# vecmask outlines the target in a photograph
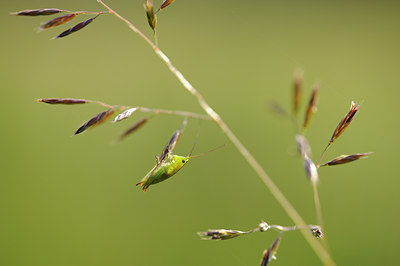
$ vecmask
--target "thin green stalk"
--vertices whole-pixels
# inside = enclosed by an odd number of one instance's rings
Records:
[[[152,47],[154,51],[166,64],[170,70],[178,79],[186,89],[196,98],[200,105],[204,110],[217,124],[230,140],[261,179],[271,192],[278,202],[297,226],[307,225],[305,222],[296,210],[287,199],[253,156],[234,134],[221,118],[208,104],[203,97],[186,79],[181,72],[177,70],[166,55],[148,38],[130,22],[113,10],[102,1],[100,0],[96,0],[117,17],[126,23],[128,27],[140,36]],[[301,230],[301,233],[324,265],[334,265],[335,263],[321,244],[310,234],[309,230]]]

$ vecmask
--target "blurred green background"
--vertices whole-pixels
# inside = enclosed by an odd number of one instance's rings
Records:
[[[197,103],[139,37],[113,16],[103,16],[81,31],[63,39],[48,40],[83,19],[79,17],[66,25],[37,34],[34,29],[51,17],[13,17],[7,12],[48,7],[72,10],[104,10],[96,1],[59,0],[5,1],[1,4],[1,40],[2,144],[0,201],[0,265],[255,265],[278,233],[270,231],[221,242],[201,241],[195,232],[216,228],[247,230],[254,228],[263,219],[271,224],[292,225],[291,221],[263,184],[215,124],[203,121],[195,153],[200,153],[225,143],[225,148],[194,160],[173,178],[142,193],[135,185],[154,165],[154,156],[160,152],[172,133],[182,122],[181,118],[160,115],[120,144],[112,145],[112,140],[142,114],[119,124],[107,123],[73,138],[72,133],[85,121],[104,109],[96,105],[56,106],[35,103],[34,98],[69,97],[101,100],[110,104],[131,105],[202,112]],[[159,14],[159,43],[161,48],[210,103],[259,161],[307,222],[316,223],[311,187],[304,174],[301,159],[294,155],[294,136],[290,122],[268,112],[267,103],[275,99],[289,110],[293,71],[300,68],[305,72],[302,113],[314,82],[321,83],[319,108],[307,133],[316,158],[329,139],[334,128],[347,111],[352,100],[363,103],[353,123],[325,155],[325,160],[344,154],[373,151],[370,158],[346,165],[320,169],[320,196],[332,254],[338,265],[400,265],[400,259],[396,251],[399,234],[399,173],[398,152],[400,64],[399,5],[398,1],[211,1],[179,0]],[[319,260],[299,232],[284,234],[275,265],[320,265]],[[107,1],[113,8],[151,36],[141,1]],[[195,138],[198,122],[191,119],[175,151],[183,156],[189,152]]]

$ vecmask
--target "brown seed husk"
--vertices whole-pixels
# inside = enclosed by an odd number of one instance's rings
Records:
[[[130,134],[132,133],[144,125],[152,116],[147,116],[149,117],[146,117],[133,124],[133,125],[121,134],[118,138],[119,142],[120,141]]]
[[[333,133],[329,142],[329,144],[332,144],[345,130],[350,124],[352,121],[358,110],[360,106],[361,105],[356,105],[353,101],[350,108],[350,110],[345,116],[339,123],[337,127],[335,129]]]
[[[306,110],[305,118],[303,126],[303,130],[307,128],[314,113],[316,112],[317,108],[317,97],[319,89],[319,85],[317,84],[315,84]]]
[[[159,157],[159,160],[160,162],[164,160],[168,155],[172,153],[175,148],[176,145],[179,140],[180,136],[182,133],[183,129],[186,125],[187,124],[187,120],[185,119],[179,129],[176,130],[172,135],[168,143],[164,149]]]
[[[77,14],[75,13],[69,13],[71,14],[66,14],[55,18],[43,24],[38,28],[41,29],[46,29],[58,26],[63,24],[71,20],[76,17]]]
[[[96,18],[100,15],[96,15],[96,16],[79,23],[71,28],[70,28],[58,35],[59,36],[54,37],[54,39],[61,38],[69,35],[75,32],[80,30],[85,27],[89,24]]]
[[[111,109],[104,111],[98,114],[92,118],[88,121],[83,124],[74,134],[75,135],[79,134],[83,132],[89,128],[93,127],[102,123],[112,116],[114,113],[115,111],[112,107]]]
[[[46,9],[42,9],[28,10],[24,10],[12,13],[13,15],[20,16],[34,16],[47,15],[51,15],[62,12],[64,11],[59,9],[53,8],[48,8]]]
[[[200,236],[201,239],[206,240],[226,240],[234,238],[244,234],[246,234],[246,232],[244,232],[236,230],[216,229],[214,230],[209,230],[205,232],[200,232],[196,233]]]
[[[39,99],[35,101],[37,102],[41,102],[49,104],[65,104],[69,105],[74,104],[79,104],[88,103],[88,101],[84,99],[65,98],[64,98],[46,98],[42,99]]]
[[[158,11],[166,7],[171,4],[171,3],[175,1],[176,0],[165,0],[161,5]]]
[[[148,23],[152,29],[154,31],[155,31],[157,20],[156,14],[154,13],[153,4],[151,1],[152,0],[146,0],[145,3],[145,8],[148,21]]]
[[[331,166],[336,165],[343,164],[355,161],[365,157],[371,154],[371,152],[367,152],[369,153],[361,153],[349,155],[342,155],[335,158],[320,166]]]

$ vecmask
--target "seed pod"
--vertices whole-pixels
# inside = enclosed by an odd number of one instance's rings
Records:
[[[42,30],[58,26],[63,24],[71,20],[76,17],[77,14],[75,13],[69,13],[71,14],[66,14],[55,18],[43,24],[38,28]]]
[[[100,15],[98,15],[96,16],[79,23],[71,28],[70,28],[58,35],[59,36],[54,37],[54,39],[61,38],[70,35],[70,34],[80,30],[85,27],[89,24],[96,18]]]
[[[309,103],[306,110],[305,118],[303,126],[303,131],[307,127],[311,119],[311,118],[316,111],[317,109],[317,97],[319,88],[319,84],[315,84],[310,98]]]
[[[64,11],[59,9],[53,8],[48,8],[46,9],[42,9],[28,10],[24,10],[12,13],[11,14],[18,16],[34,16],[47,15],[51,15],[62,12]]]
[[[74,134],[75,135],[79,134],[83,132],[89,128],[100,124],[108,119],[115,111],[115,110],[111,108],[111,109],[102,112],[98,114],[92,118],[88,121],[83,124]]]
[[[154,31],[155,31],[157,20],[157,18],[154,12],[153,6],[153,2],[152,4],[151,0],[146,0],[145,3],[145,8],[148,21],[148,23],[152,29]]]
[[[372,153],[370,152],[366,153],[361,153],[349,155],[342,155],[335,158],[320,166],[327,166],[327,165],[331,166],[336,165],[343,164],[355,161],[367,156]]]
[[[65,104],[69,105],[74,104],[79,104],[88,103],[88,101],[84,99],[65,98],[64,98],[46,98],[42,99],[39,99],[35,101],[37,102],[41,102],[49,104]]]

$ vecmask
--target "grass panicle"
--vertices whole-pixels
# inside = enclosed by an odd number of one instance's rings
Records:
[[[87,103],[90,101],[83,99],[65,98],[45,98],[41,99],[37,99],[36,102],[41,102],[49,104],[67,104],[65,105],[81,104]]]
[[[10,13],[17,16],[36,16],[51,15],[56,14],[62,12],[64,12],[64,10],[62,10],[55,8],[47,8],[43,9],[25,10],[24,10],[16,12]]]
[[[321,165],[320,167],[325,166],[331,166],[343,164],[351,162],[358,160],[362,158],[365,158],[373,152],[368,152],[366,153],[361,153],[349,155],[341,155],[331,160],[326,163]]]
[[[313,115],[317,110],[317,104],[318,100],[317,99],[319,88],[319,84],[315,84],[307,107],[303,125],[303,131],[306,129],[310,122]]]
[[[68,22],[77,16],[77,13],[69,13],[55,18],[43,24],[39,27],[39,30],[42,30],[58,26]]]
[[[52,39],[56,39],[65,37],[69,35],[82,29],[88,25],[101,14],[96,15],[96,16],[83,21],[68,29],[64,31]]]
[[[88,121],[83,124],[74,134],[75,135],[79,134],[87,130],[88,129],[93,127],[102,123],[112,116],[114,114],[115,110],[111,108],[96,115]]]

